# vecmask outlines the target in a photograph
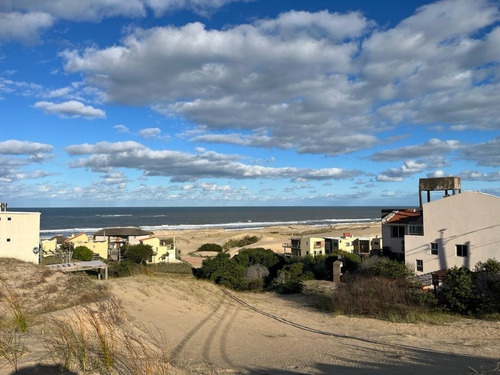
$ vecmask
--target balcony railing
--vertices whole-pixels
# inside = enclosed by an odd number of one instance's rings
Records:
[[[423,235],[423,225],[421,224],[417,224],[413,225],[409,225],[408,228],[408,234],[411,235]]]

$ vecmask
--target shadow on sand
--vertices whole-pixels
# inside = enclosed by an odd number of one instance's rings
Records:
[[[405,348],[405,356],[401,358],[400,363],[385,364],[373,363],[352,359],[350,365],[341,365],[318,363],[316,364],[314,373],[328,375],[333,374],[337,375],[384,374],[395,375],[403,374],[407,375],[416,374],[431,374],[450,375],[471,374],[496,375],[500,374],[500,358],[497,359],[481,358],[463,355],[458,355],[448,354],[416,349],[409,349]],[[313,371],[309,370],[304,372],[299,369],[281,369],[255,368],[253,369],[246,369],[247,373],[253,375],[290,375],[309,374]],[[338,358],[340,360],[346,361],[346,358]],[[332,358],[334,362],[336,358]]]
[[[68,375],[79,375],[76,373],[71,371],[63,372],[61,371],[61,367],[58,365],[35,365],[32,366],[21,368],[16,372],[12,372],[11,375]]]

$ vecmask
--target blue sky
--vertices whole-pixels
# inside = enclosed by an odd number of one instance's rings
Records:
[[[0,0],[0,199],[13,207],[88,206],[366,205],[418,205],[418,178],[440,176],[460,176],[463,189],[500,195],[500,15],[499,1],[475,0],[422,1],[190,0]]]

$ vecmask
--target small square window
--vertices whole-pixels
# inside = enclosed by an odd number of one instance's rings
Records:
[[[10,221],[11,221],[11,217],[8,217],[7,220]]]
[[[456,255],[462,257],[467,257],[468,255],[468,246],[463,244],[457,244],[456,247]]]
[[[7,237],[6,242],[10,242],[11,240],[12,239],[8,238]]]
[[[438,243],[430,243],[430,251],[432,255],[438,255]]]
[[[416,263],[416,271],[421,272],[423,272],[423,260],[418,260],[417,258]]]

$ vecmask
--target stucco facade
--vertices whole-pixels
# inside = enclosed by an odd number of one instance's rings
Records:
[[[175,238],[167,240],[155,237],[151,237],[146,239],[141,240],[141,243],[152,246],[153,251],[153,255],[149,261],[151,263],[159,263],[161,262],[172,263],[181,262],[177,258],[175,243]]]
[[[319,255],[325,255],[325,240],[321,237],[302,236],[300,237],[292,237],[290,247],[292,256],[305,256],[310,255],[314,256]]]
[[[0,214],[0,257],[12,257],[24,261],[39,264],[40,231],[40,212],[12,212],[8,211],[2,207]]]
[[[500,261],[500,198],[498,197],[477,192],[468,191],[423,204],[422,208],[423,230],[422,235],[404,235],[404,246],[405,262],[419,274],[431,272],[456,266],[458,267],[465,266],[472,269],[478,262],[493,258]],[[388,244],[384,236],[384,245]]]

